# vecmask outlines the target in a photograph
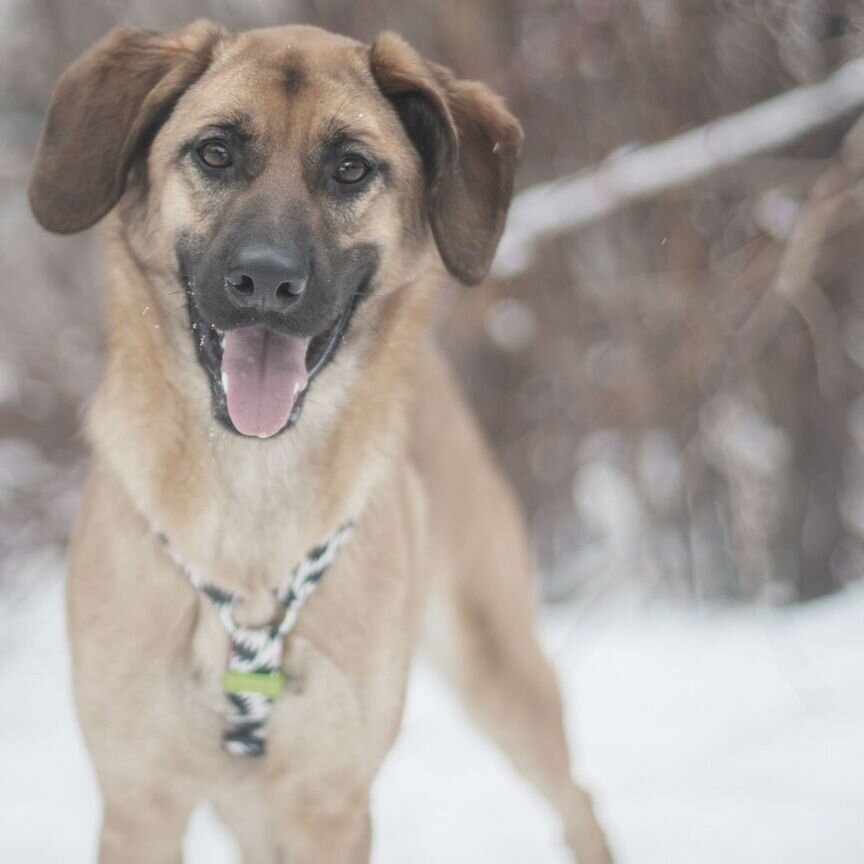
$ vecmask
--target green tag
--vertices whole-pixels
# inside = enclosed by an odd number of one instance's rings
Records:
[[[246,673],[230,671],[223,674],[222,683],[224,692],[231,694],[255,694],[262,695],[271,699],[277,699],[285,690],[285,677],[281,672],[271,673]]]

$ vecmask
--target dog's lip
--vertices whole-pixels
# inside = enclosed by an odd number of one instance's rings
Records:
[[[303,389],[307,389],[308,385],[316,374],[322,369],[331,355],[336,343],[342,336],[349,320],[356,306],[355,295],[345,308],[326,329],[310,338],[306,356],[308,379],[307,385]],[[236,328],[220,329],[214,325],[210,325],[213,331],[218,337],[220,351],[224,352],[226,338],[229,333],[249,325],[242,325]],[[280,332],[274,328],[264,325],[275,332]]]
[[[307,384],[298,394],[292,412],[281,432],[295,424],[299,418],[307,392],[315,378],[324,370],[345,338],[348,327],[360,302],[369,292],[371,276],[364,279],[352,294],[342,310],[325,330],[310,339],[306,354]],[[223,329],[205,320],[190,297],[189,307],[191,320],[191,330],[196,336],[195,340],[198,358],[205,370],[210,383],[211,392],[218,419],[236,432],[228,416],[225,383],[222,370],[222,357],[227,333],[240,327]]]

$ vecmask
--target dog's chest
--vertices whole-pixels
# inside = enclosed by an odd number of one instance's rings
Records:
[[[296,772],[332,770],[338,767],[325,754],[327,741],[358,742],[358,746],[339,755],[339,761],[354,764],[362,757],[363,728],[365,724],[363,705],[366,700],[354,681],[323,651],[297,632],[291,634],[285,639],[280,666],[284,686],[267,713],[264,734],[266,745],[262,752],[245,753],[241,745],[229,750],[225,745],[225,734],[237,712],[237,705],[225,691],[223,680],[231,648],[227,634],[213,615],[202,615],[193,640],[190,668],[183,685],[187,692],[188,722],[196,725],[206,739],[201,741],[203,747],[221,760],[227,751],[236,769],[265,767],[268,773],[275,768]]]
[[[209,581],[200,570],[186,561],[164,533],[159,534],[160,541],[196,591],[198,601],[215,613],[227,638],[227,660],[218,679],[221,686],[224,714],[222,747],[233,756],[258,758],[266,755],[269,721],[275,705],[292,687],[296,692],[300,677],[296,664],[286,653],[286,646],[298,623],[301,611],[335,561],[340,550],[353,533],[353,523],[349,521],[337,528],[298,562],[282,587],[241,593]],[[202,619],[197,616],[193,654],[196,648],[200,662],[191,664],[193,669],[207,670],[213,668],[213,656],[206,649],[215,644],[211,626],[197,626]],[[203,682],[212,681],[212,676],[202,672],[200,676]],[[213,620],[205,612],[203,622]]]

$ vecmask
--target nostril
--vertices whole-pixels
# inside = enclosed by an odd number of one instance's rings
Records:
[[[254,284],[253,280],[249,275],[242,274],[234,278],[228,278],[227,280],[234,290],[237,293],[244,296],[251,296],[254,292]]]
[[[276,295],[277,299],[284,300],[300,296],[304,290],[304,284],[302,280],[296,281],[287,281],[279,284],[276,290]]]

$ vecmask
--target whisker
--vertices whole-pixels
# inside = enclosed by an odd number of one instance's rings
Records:
[[[353,313],[362,320],[372,331],[379,340],[387,349],[387,350],[392,352],[394,350],[390,344],[387,337],[384,336],[376,324],[371,321],[358,309]]]
[[[184,303],[167,312],[167,316],[169,317],[175,314],[179,311],[186,309],[186,304]]]

